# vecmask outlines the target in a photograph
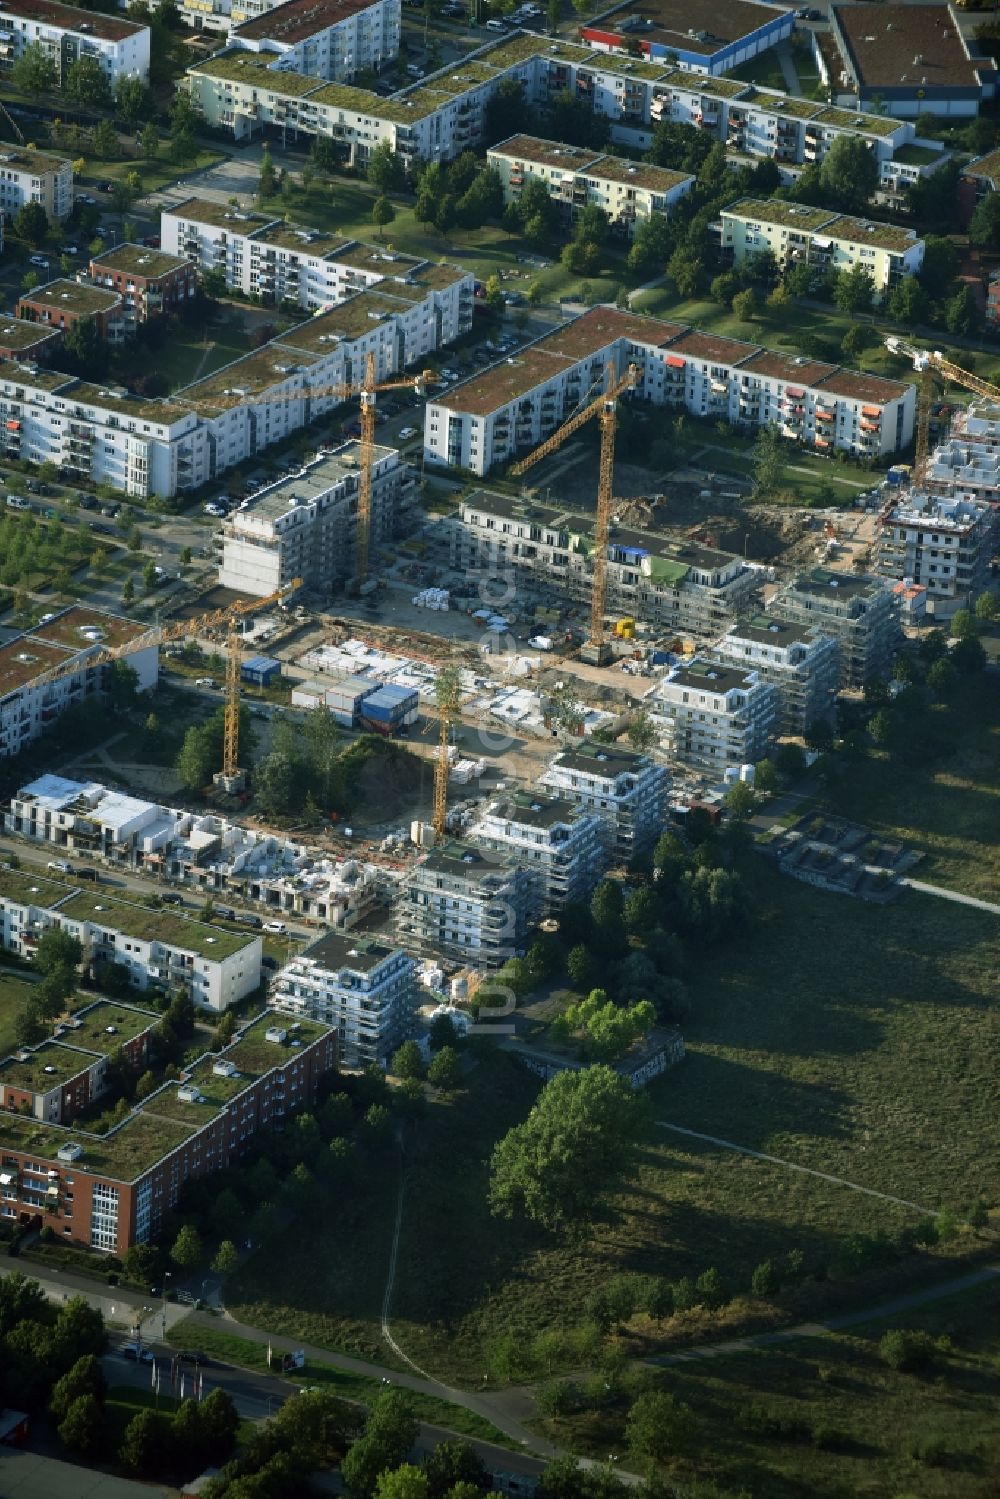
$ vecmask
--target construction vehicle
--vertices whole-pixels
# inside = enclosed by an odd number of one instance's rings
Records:
[[[436,843],[440,844],[445,839],[447,820],[447,792],[450,764],[450,735],[452,723],[459,716],[460,702],[460,673],[456,666],[448,666],[439,673],[434,684],[435,699],[439,718],[439,740],[435,767],[434,784],[433,824]]]
[[[605,389],[597,398],[577,411],[551,436],[524,458],[517,461],[509,471],[511,476],[518,477],[536,463],[558,449],[564,441],[595,415],[599,419],[601,437],[589,641],[581,650],[582,659],[599,666],[606,660],[605,612],[607,553],[613,503],[613,472],[618,396],[634,389],[641,370],[632,362],[623,375],[618,376],[614,364],[608,363],[604,375]]]
[[[161,647],[175,640],[190,639],[222,629],[226,631],[227,664],[226,671],[223,763],[214,780],[215,784],[227,793],[239,792],[245,783],[246,773],[238,767],[240,686],[240,672],[243,637],[240,628],[241,621],[248,616],[272,605],[282,603],[302,586],[301,578],[294,578],[267,597],[239,600],[197,617],[155,626],[133,639],[115,647],[99,647],[86,658],[87,669],[112,664],[142,650]],[[80,670],[79,656],[44,672],[37,680],[40,686]]]
[[[892,336],[885,338],[885,345],[893,354],[910,359],[921,378],[918,391],[917,428],[916,432],[914,478],[918,482],[922,477],[928,456],[931,407],[933,395],[933,375],[937,374],[969,391],[1000,403],[1000,387],[978,377],[945,358],[940,352],[920,349],[899,337]]]

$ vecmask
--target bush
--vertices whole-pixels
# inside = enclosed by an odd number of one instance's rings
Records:
[[[924,1332],[892,1329],[884,1334],[879,1345],[880,1356],[891,1369],[900,1372],[918,1372],[931,1366],[937,1351],[933,1339]]]
[[[540,1385],[536,1392],[536,1401],[539,1410],[543,1416],[552,1417],[567,1416],[582,1410],[585,1403],[584,1391],[577,1382],[570,1380],[553,1380]]]

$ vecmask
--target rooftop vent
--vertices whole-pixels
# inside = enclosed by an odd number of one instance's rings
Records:
[[[57,1153],[57,1158],[64,1162],[73,1162],[79,1159],[83,1152],[83,1148],[80,1144],[73,1142],[60,1147]]]

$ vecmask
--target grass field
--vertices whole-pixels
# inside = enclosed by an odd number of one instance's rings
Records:
[[[32,988],[31,982],[9,973],[0,973],[0,1059],[12,1053],[16,1046],[15,1025],[16,1018]]]
[[[989,1003],[994,982],[996,921],[982,913],[914,895],[892,909],[870,908],[787,881],[757,861],[750,871],[761,914],[756,930],[738,947],[707,955],[689,977],[696,1010],[686,1029],[688,1059],[651,1088],[655,1116],[933,1207],[997,1196],[995,1077],[1000,1058],[1000,1021]],[[735,1287],[746,1287],[753,1267],[764,1257],[799,1247],[812,1267],[834,1266],[841,1242],[853,1232],[895,1231],[920,1214],[774,1165],[658,1131],[614,1214],[585,1238],[554,1242],[522,1226],[491,1220],[484,1201],[491,1144],[526,1112],[538,1086],[503,1054],[487,1053],[457,1103],[433,1110],[407,1149],[407,1191],[393,1314],[393,1334],[420,1366],[437,1375],[476,1383],[487,1368],[498,1380],[534,1371],[524,1356],[538,1333],[579,1327],[585,1296],[614,1272],[636,1271],[678,1278],[716,1265]],[[358,1200],[325,1207],[272,1257],[253,1256],[234,1290],[237,1316],[333,1346],[375,1349],[395,1193],[393,1180],[369,1182]]]
[[[662,1375],[661,1385],[690,1408],[696,1424],[689,1452],[665,1464],[662,1471],[673,1480],[712,1479],[730,1491],[786,1499],[798,1496],[897,1496],[908,1499],[985,1499],[1000,1462],[1000,1429],[995,1418],[1000,1389],[1000,1286],[993,1285],[848,1335],[797,1340],[787,1350],[766,1350],[672,1367]],[[544,1424],[545,1434],[600,1459],[626,1452],[624,1399],[609,1411]],[[949,1339],[925,1373],[894,1372],[881,1359],[877,1344],[888,1326],[922,1328]],[[799,1438],[762,1437],[747,1430],[750,1411],[798,1426]]]

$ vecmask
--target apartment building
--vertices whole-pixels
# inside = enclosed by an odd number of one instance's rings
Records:
[[[815,626],[802,626],[770,612],[744,618],[712,647],[712,655],[726,665],[752,671],[760,681],[775,686],[781,702],[777,732],[787,735],[802,735],[812,723],[833,718],[840,667],[838,642]]]
[[[960,608],[968,608],[989,583],[997,533],[997,510],[991,503],[909,490],[883,515],[874,556],[874,571],[881,577],[925,586],[927,613],[944,617]]]
[[[309,589],[327,598],[335,586],[353,576],[361,443],[351,442],[337,450],[319,454],[296,473],[259,491],[228,516],[222,530],[223,549],[219,575],[220,586],[265,598],[298,576]],[[405,533],[411,526],[417,500],[416,474],[395,449],[378,446],[373,452],[370,536],[373,546]]]
[[[449,160],[483,139],[486,105],[506,80],[522,86],[527,103],[536,108],[567,91],[609,119],[613,141],[647,149],[657,122],[675,119],[707,129],[733,153],[768,157],[792,164],[821,160],[834,140],[847,133],[865,140],[880,163],[880,189],[891,195],[902,177],[908,182],[935,169],[949,157],[938,142],[916,147],[915,123],[830,107],[728,78],[715,78],[637,57],[613,55],[569,42],[517,33],[484,47],[389,97],[350,85],[324,82],[303,72],[293,72],[278,58],[230,48],[188,70],[185,83],[193,102],[209,124],[246,141],[273,127],[300,136],[324,135],[341,145],[351,165],[363,165],[376,145],[385,140],[411,167],[419,160]],[[907,145],[914,148],[897,170],[893,163]]]
[[[379,297],[357,305],[357,321],[381,319],[394,325],[403,344],[403,364],[409,364],[469,331],[472,325],[474,278],[457,266],[438,264],[270,217],[257,211],[191,198],[161,214],[161,242],[164,250],[193,259],[200,271],[223,270],[228,287],[273,305],[292,304],[306,312],[326,311],[362,293],[378,289]]]
[[[816,567],[785,584],[767,602],[767,610],[792,623],[815,627],[837,640],[840,650],[840,688],[862,689],[871,681],[889,678],[894,657],[901,640],[899,601],[881,578],[854,575]]]
[[[648,61],[674,64],[711,77],[732,70],[770,48],[790,38],[794,28],[794,13],[785,7],[746,0],[644,0],[640,5],[628,0],[593,19],[581,28],[581,38],[596,50],[619,55],[633,55],[637,47]]]
[[[881,106],[898,118],[914,118],[922,114],[967,118],[977,116],[981,103],[995,96],[996,69],[992,58],[976,54],[952,5],[867,2],[829,6],[831,37],[841,56],[836,89],[860,108]]]
[[[121,16],[67,6],[55,0],[3,0],[0,4],[0,69],[9,69],[31,45],[39,45],[55,64],[60,87],[73,63],[84,58],[94,59],[102,70],[113,93],[119,77],[134,76],[148,83],[150,52],[150,27],[127,20]]]
[[[339,1060],[347,1067],[384,1066],[408,1034],[416,1006],[416,963],[407,953],[375,937],[358,935],[350,938],[328,932],[283,967],[273,982],[269,1003],[276,1010],[288,1015],[322,1021],[336,1034]]]
[[[615,525],[611,533],[606,558],[606,594],[608,614],[631,615],[686,635],[713,639],[747,609],[759,577],[739,556],[685,539],[679,539],[650,530],[634,531]],[[592,592],[595,538],[593,515],[581,515],[487,491],[478,491],[461,501],[457,516],[448,523],[452,566],[470,576],[479,570],[492,575],[515,569],[519,591],[536,593],[539,602],[551,601],[553,592],[575,601],[588,602]]]
[[[467,841],[455,840],[436,848],[403,875],[394,909],[394,938],[399,945],[417,957],[431,956],[477,969],[495,969],[523,949],[529,930],[540,912],[532,879],[514,854],[493,852]]]
[[[483,847],[515,855],[536,885],[536,896],[545,915],[558,911],[568,902],[585,902],[601,877],[606,864],[605,843],[600,817],[567,798],[535,789],[504,794],[490,804],[469,836]]]
[[[61,1241],[121,1256],[134,1243],[147,1242],[161,1231],[187,1182],[218,1172],[242,1155],[258,1131],[279,1125],[291,1114],[314,1103],[322,1080],[336,1065],[335,1033],[318,1022],[303,1020],[276,1026],[273,1014],[263,1014],[247,1024],[221,1053],[208,1053],[186,1068],[181,1081],[169,1081],[133,1108],[126,1120],[103,1136],[31,1117],[0,1113],[0,1216],[22,1224],[51,1227]]]
[[[22,294],[17,303],[15,313],[17,317],[64,333],[81,321],[92,321],[102,342],[117,345],[126,335],[125,316],[123,298],[118,292],[69,279],[56,279]]]
[[[738,268],[751,255],[769,251],[782,271],[800,263],[816,267],[817,271],[848,272],[860,265],[871,274],[876,302],[883,302],[903,277],[917,275],[923,263],[924,243],[913,230],[771,198],[766,200],[742,199],[721,211],[721,245],[723,256]]]
[[[88,274],[93,285],[117,294],[121,301],[123,323],[126,332],[133,332],[135,327],[155,316],[180,310],[188,300],[197,294],[197,276],[193,261],[141,245],[126,243],[91,260]]]
[[[663,831],[669,776],[665,768],[645,755],[615,745],[607,746],[585,742],[559,753],[539,780],[539,785],[598,817],[602,825],[602,840],[608,859],[617,864],[627,864],[632,857],[649,849]]]
[[[634,397],[752,430],[764,424],[779,424],[784,435],[820,452],[835,449],[873,458],[895,454],[913,438],[915,385],[885,380],[667,322],[599,306],[535,341],[512,357],[460,383],[425,406],[424,459],[481,475],[540,443],[563,423],[598,385],[609,362],[621,376],[632,363],[638,368]]]
[[[256,990],[260,985],[262,946],[261,936],[230,931],[188,918],[174,911],[155,910],[104,894],[104,890],[82,890],[68,882],[23,875],[20,871],[0,871],[0,933],[4,949],[23,957],[31,957],[43,932],[55,926],[82,942],[85,962],[98,984],[107,966],[113,964],[124,970],[131,984],[141,992],[167,993],[182,987],[200,1007],[220,1013]]]
[[[923,474],[923,486],[933,495],[946,498],[997,503],[1000,498],[1000,413],[981,406],[971,408],[957,420],[952,437],[932,451]]]
[[[579,148],[519,133],[487,151],[487,164],[498,172],[503,184],[505,203],[517,202],[526,181],[540,181],[572,221],[585,207],[597,207],[605,213],[613,231],[631,238],[637,224],[654,213],[666,216],[695,183],[694,176]]]
[[[0,645],[0,759],[18,754],[50,726],[65,709],[104,692],[109,668],[99,660],[101,648],[118,646],[142,637],[148,627],[136,621],[74,604],[35,628]],[[156,644],[134,649],[127,659],[137,674],[139,691],[154,688],[158,675],[158,650]]]
[[[725,664],[711,656],[698,656],[671,671],[655,691],[656,714],[665,721],[666,731],[661,745],[667,755],[681,764],[722,775],[727,769],[753,763],[766,755],[779,729],[781,703],[778,688],[761,680],[755,671]]]
[[[388,880],[381,868],[352,859],[339,862],[321,856],[314,848],[229,822],[213,813],[196,813],[132,797],[95,782],[80,782],[47,772],[14,793],[4,824],[9,834],[46,845],[61,855],[98,862],[118,870],[135,870],[191,888],[211,899],[219,896],[236,897],[241,905],[258,904],[268,910],[313,918],[339,930],[352,927],[386,895]]]
[[[62,342],[61,330],[42,327],[34,321],[0,316],[0,362],[22,363],[28,361],[35,363],[45,363],[52,353]]]
[[[378,71],[399,54],[401,11],[401,0],[288,0],[245,20],[231,31],[230,44],[253,53],[277,57],[277,67],[331,82],[350,82],[359,71]]]
[[[137,1075],[145,1069],[150,1055],[150,1039],[161,1018],[160,1014],[102,998],[60,1020],[54,1027],[53,1037],[34,1046],[19,1048],[16,1053],[0,1061],[0,1107],[48,1123],[67,1124],[107,1092],[111,1071],[108,1060],[113,1056]]]
[[[0,149],[0,216],[9,223],[26,204],[39,203],[52,222],[60,222],[68,217],[73,209],[73,167],[72,160],[28,147],[14,146],[4,143]],[[0,59],[4,53],[3,24],[0,19]]]

